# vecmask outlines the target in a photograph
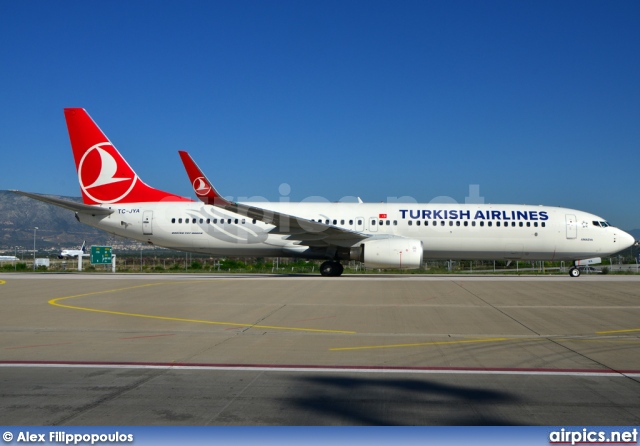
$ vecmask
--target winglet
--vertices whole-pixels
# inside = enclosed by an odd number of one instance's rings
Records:
[[[188,153],[185,151],[178,151],[186,171],[189,177],[196,196],[203,202],[207,204],[222,206],[227,206],[235,204],[222,197]]]

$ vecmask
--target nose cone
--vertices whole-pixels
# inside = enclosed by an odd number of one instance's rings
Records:
[[[620,230],[619,233],[618,237],[620,245],[620,250],[623,250],[628,248],[636,244],[636,242],[635,238],[631,235],[625,232]]]

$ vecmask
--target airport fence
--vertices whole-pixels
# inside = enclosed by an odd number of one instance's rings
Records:
[[[145,256],[121,256],[116,256],[116,272],[121,273],[205,273],[209,274],[224,273],[265,274],[317,274],[322,261],[303,261],[284,258],[262,259],[221,259],[188,255],[177,257]],[[530,274],[566,274],[571,266],[571,262],[477,261],[458,261],[426,260],[420,270],[388,270],[368,269],[359,261],[344,262],[345,274]],[[620,258],[618,262],[608,261],[596,266],[594,271],[587,270],[583,273],[640,274],[640,267],[636,262],[626,263]],[[77,259],[65,260],[51,259],[48,266],[36,266],[36,272],[77,272]],[[32,261],[5,261],[0,264],[0,271],[11,272],[25,272],[34,271]],[[83,261],[83,272],[108,273],[112,271],[112,265],[91,265],[88,259]]]

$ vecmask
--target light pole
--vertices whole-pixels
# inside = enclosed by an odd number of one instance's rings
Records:
[[[36,232],[39,228],[38,227],[34,227],[34,232],[33,251],[33,268],[35,272],[36,266],[35,258],[36,252]]]

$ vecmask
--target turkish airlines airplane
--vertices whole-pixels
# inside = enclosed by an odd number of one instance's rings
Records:
[[[323,276],[339,276],[344,271],[340,261],[359,260],[368,268],[391,269],[415,269],[421,267],[424,259],[573,261],[575,265],[600,262],[599,257],[616,253],[633,245],[635,241],[631,235],[611,225],[599,216],[576,210],[556,207],[516,205],[367,203],[238,203],[224,199],[185,151],[180,154],[199,202],[153,188],[143,182],[83,108],[67,108],[65,114],[84,204],[15,190],[19,194],[75,211],[78,221],[116,235],[171,249],[220,256],[292,257],[325,260],[320,269]],[[581,271],[574,267],[570,269],[570,276],[578,277]]]

